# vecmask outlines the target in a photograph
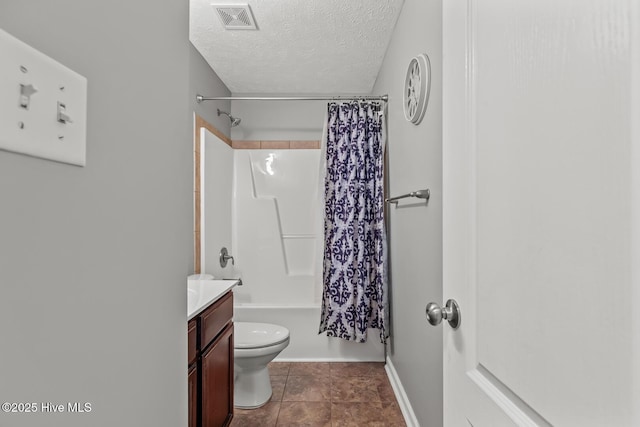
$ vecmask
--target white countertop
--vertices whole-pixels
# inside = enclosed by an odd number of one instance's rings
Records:
[[[188,320],[190,320],[201,312],[235,286],[236,286],[239,280],[221,280],[208,279],[204,280],[187,280],[188,306]]]

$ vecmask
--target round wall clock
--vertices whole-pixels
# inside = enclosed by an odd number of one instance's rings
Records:
[[[420,54],[410,61],[405,80],[404,95],[404,111],[406,119],[416,125],[422,121],[427,108],[430,89],[430,60],[426,54]]]

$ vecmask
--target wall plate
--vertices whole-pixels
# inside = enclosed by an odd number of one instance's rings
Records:
[[[45,159],[82,166],[86,164],[86,129],[87,79],[0,29],[0,51],[2,55],[0,62],[0,149]]]

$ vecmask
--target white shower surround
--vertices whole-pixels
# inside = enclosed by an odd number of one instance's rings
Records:
[[[236,293],[236,301],[243,303],[252,303],[272,305],[310,305],[320,303],[320,295],[315,282],[315,247],[319,229],[317,223],[317,182],[319,150],[234,150],[234,180],[233,203],[234,211],[232,225],[237,268],[241,273],[245,286]]]
[[[384,361],[384,350],[382,345],[377,339],[377,334],[372,333],[368,342],[364,343],[353,342],[318,334],[318,327],[320,316],[320,305],[299,306],[295,305],[284,305],[234,304],[234,321],[260,322],[277,324],[286,327],[290,332],[290,345],[277,356],[276,361],[286,362],[293,361]]]
[[[287,327],[292,335],[290,345],[277,358],[282,361],[306,360],[325,361],[384,361],[384,348],[373,333],[368,343],[354,343],[318,334],[320,316],[321,284],[316,239],[322,238],[320,220],[322,211],[318,195],[320,150],[234,150],[233,224],[233,245],[237,259],[236,268],[241,273],[244,285],[235,289],[234,321],[254,321],[278,324]]]

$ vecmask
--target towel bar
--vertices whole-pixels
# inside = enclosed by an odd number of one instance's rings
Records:
[[[429,200],[430,196],[430,191],[429,189],[425,189],[423,190],[419,190],[412,192],[399,196],[385,199],[385,202],[390,203],[395,203],[397,206],[398,200],[405,198],[413,197],[422,199]]]

